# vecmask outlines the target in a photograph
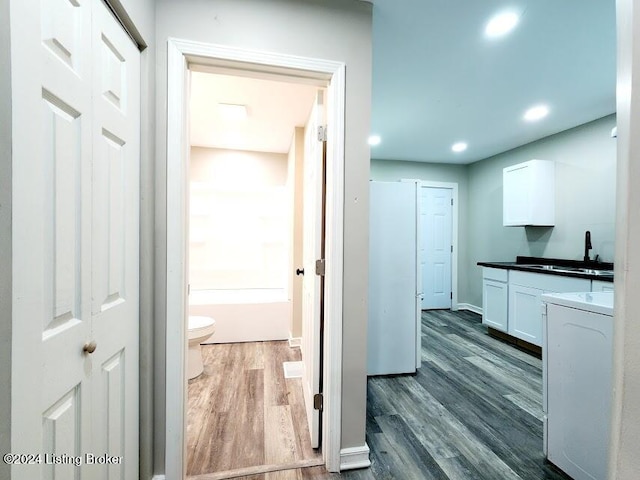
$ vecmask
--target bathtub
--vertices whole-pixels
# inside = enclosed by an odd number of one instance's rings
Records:
[[[245,290],[192,290],[189,296],[189,315],[211,316],[216,322],[215,327],[215,334],[204,343],[223,343],[284,340],[289,339],[291,324],[291,303],[284,289],[247,289]]]

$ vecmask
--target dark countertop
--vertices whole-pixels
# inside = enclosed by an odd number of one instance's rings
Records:
[[[545,265],[572,268],[584,268],[596,270],[608,270],[613,271],[613,264],[606,262],[599,262],[591,261],[587,262],[574,260],[558,259],[554,259],[535,257],[518,256],[515,262],[478,262],[477,265],[485,267],[523,271],[529,272],[572,277],[583,278],[608,282],[613,282],[614,278],[613,275],[594,274],[576,271],[562,271],[548,270],[538,267],[534,267],[531,265]]]

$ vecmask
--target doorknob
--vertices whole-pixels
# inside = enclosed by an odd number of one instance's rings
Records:
[[[95,351],[97,347],[97,343],[94,341],[92,341],[84,345],[83,350],[84,353],[91,354]]]
[[[302,269],[296,269],[296,275],[304,275],[304,268]]]

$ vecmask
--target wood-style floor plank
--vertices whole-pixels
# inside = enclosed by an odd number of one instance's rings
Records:
[[[265,465],[290,464],[306,460],[317,460],[321,458],[320,451],[312,449],[306,419],[301,379],[284,379],[283,361],[300,361],[300,349],[289,347],[288,341],[206,345],[202,347],[204,367],[203,374],[189,382],[187,434],[187,475],[193,476],[238,470]],[[291,473],[269,473],[269,478],[291,478]],[[265,478],[265,474],[260,474],[255,478]]]

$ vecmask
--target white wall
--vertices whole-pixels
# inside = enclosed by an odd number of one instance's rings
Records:
[[[397,181],[403,179],[418,179],[428,181],[454,183],[458,183],[458,221],[459,225],[458,232],[458,303],[464,303],[469,296],[467,277],[468,266],[467,255],[467,242],[469,237],[468,224],[468,167],[464,165],[456,165],[387,160],[371,160],[371,179],[379,181]]]
[[[0,386],[0,420],[0,452],[11,452],[11,446],[11,375],[12,321],[12,253],[11,217],[11,207],[12,185],[11,181],[12,163],[11,148],[12,144],[11,103],[11,63],[9,13],[9,0],[0,0],[0,253]],[[10,478],[10,466],[0,461],[0,478]]]
[[[155,424],[158,432],[164,431],[165,325],[166,314],[164,306],[166,257],[166,163],[167,39],[171,37],[344,62],[346,66],[346,103],[345,176],[343,296],[343,349],[342,448],[362,446],[365,442],[367,285],[362,279],[368,276],[368,204],[369,148],[366,142],[369,133],[371,93],[371,5],[357,0],[222,0],[212,1],[190,0],[158,0],[156,4],[157,82],[156,230],[158,237],[156,245],[156,340],[155,373],[157,398]],[[159,433],[155,437],[156,442],[155,473],[164,471],[164,437]]]
[[[591,258],[598,253],[603,261],[613,261],[615,230],[614,226],[615,209],[616,140],[609,137],[616,120],[612,115],[469,165],[468,224],[467,298],[460,300],[478,306],[482,306],[481,281],[481,268],[475,264],[479,261],[512,261],[519,255],[582,260],[584,253],[584,237],[586,229],[591,231],[593,248]],[[530,227],[502,227],[502,168],[532,159],[554,160],[556,165],[556,222],[554,228]]]
[[[291,212],[288,206],[286,186],[287,182],[287,155],[278,153],[255,152],[197,147],[192,147],[190,162],[190,226],[189,281],[192,290],[225,289],[286,289],[289,281],[289,244],[288,237]]]
[[[640,45],[640,13],[637,2],[630,0],[617,0],[618,64],[617,87],[618,137],[617,172],[616,253],[614,347],[612,425],[612,435],[610,447],[609,479],[636,480],[640,471],[640,458],[638,446],[640,442],[640,321],[640,247],[640,136],[638,132],[640,125]]]

